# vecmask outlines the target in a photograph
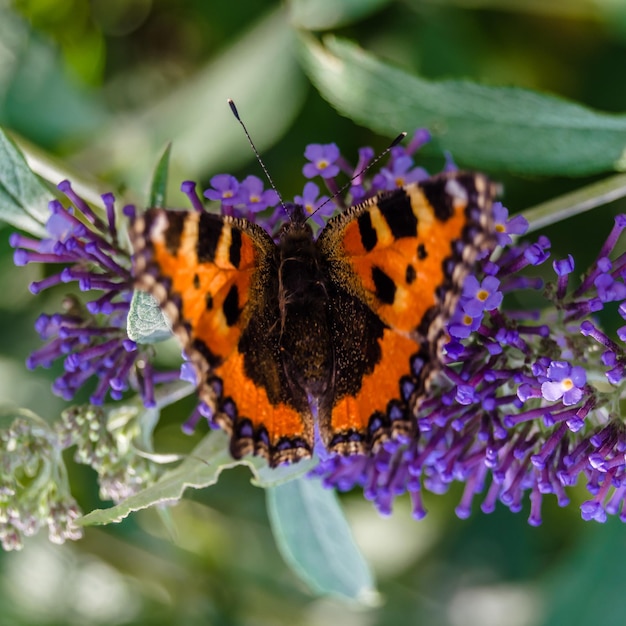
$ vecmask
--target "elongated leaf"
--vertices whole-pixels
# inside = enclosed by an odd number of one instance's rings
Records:
[[[182,463],[179,467],[164,474],[155,484],[128,498],[119,504],[107,509],[101,509],[95,510],[77,520],[78,524],[83,525],[106,524],[120,521],[134,511],[147,508],[156,504],[174,502],[180,499],[187,488],[194,488],[198,489],[208,487],[216,482],[222,470],[240,463],[232,458],[228,451],[228,439],[226,434],[221,431],[211,431]]]
[[[324,97],[342,113],[362,124],[391,137],[403,130],[410,131],[418,127],[428,127],[437,141],[436,149],[449,149],[457,162],[473,167],[529,173],[577,175],[625,168],[626,116],[600,113],[563,99],[518,88],[490,87],[463,81],[430,81],[407,73],[384,63],[345,40],[326,38],[324,47],[306,35],[301,40],[301,56],[307,72]]]
[[[294,570],[317,592],[336,594],[368,604],[374,603],[376,596],[372,573],[356,545],[335,493],[322,487],[319,481],[302,478],[272,488],[267,490],[268,512],[277,544],[284,558]]]
[[[172,336],[171,327],[164,315],[157,301],[150,294],[139,291],[135,291],[132,298],[127,319],[127,333],[129,338],[138,343],[143,344],[148,344],[155,343],[166,340]]]
[[[311,30],[320,30],[340,27],[368,16],[375,12],[390,2],[390,0],[292,0],[289,4],[291,23],[299,28]]]
[[[618,174],[557,197],[525,210],[522,214],[529,222],[528,233],[539,230],[549,225],[563,221],[578,214],[609,203],[626,196],[626,174]]]
[[[167,187],[169,168],[169,163],[171,151],[171,143],[168,143],[154,171],[151,185],[149,205],[151,207],[164,208],[167,196]]]
[[[50,192],[31,171],[26,162],[24,157],[13,141],[0,128],[0,219],[39,237],[45,233],[44,225],[49,217],[48,202],[52,197]]]
[[[164,474],[154,485],[150,486],[111,508],[94,510],[78,520],[80,525],[101,525],[120,521],[133,512],[156,505],[175,502],[181,499],[187,488],[202,489],[215,484],[223,470],[242,464],[250,468],[254,476],[253,483],[258,486],[266,486],[272,484],[279,484],[296,476],[300,476],[311,468],[311,463],[298,464],[275,470],[269,469],[265,460],[258,457],[246,457],[241,460],[234,460],[229,451],[229,437],[220,429],[208,433],[205,437],[178,467]],[[165,455],[144,455],[148,458],[154,458],[157,462],[173,460]]]

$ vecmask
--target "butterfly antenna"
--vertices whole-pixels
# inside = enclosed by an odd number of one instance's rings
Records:
[[[313,211],[307,218],[308,220],[327,204],[331,202],[348,188],[354,180],[366,172],[382,159],[391,149],[397,145],[406,137],[407,133],[402,131],[389,145],[388,147],[368,164],[358,172],[353,175],[344,185],[329,198]]]
[[[239,123],[240,123],[252,149],[264,173],[272,188],[276,193],[279,199],[280,204],[285,213],[289,216],[284,202],[281,195],[273,181],[258,151],[255,146],[247,129],[239,114],[237,109],[233,100],[229,98],[227,101],[234,116]]]

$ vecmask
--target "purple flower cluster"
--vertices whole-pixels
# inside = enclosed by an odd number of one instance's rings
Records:
[[[592,315],[617,301],[620,314],[626,320],[626,254],[610,262],[609,257],[626,223],[626,216],[617,216],[614,228],[595,263],[578,288],[570,292],[567,281],[574,268],[573,257],[554,261],[555,283],[545,285],[548,306],[542,311],[511,310],[501,307],[505,294],[545,288],[542,281],[529,276],[528,270],[549,260],[550,242],[542,236],[536,242],[512,245],[512,235],[523,234],[526,225],[518,216],[507,221],[506,210],[498,203],[495,208],[500,244],[507,247],[479,263],[475,274],[466,281],[458,308],[448,327],[450,341],[446,348],[446,362],[428,397],[418,406],[416,435],[409,441],[387,441],[370,457],[326,459],[314,471],[327,485],[346,490],[359,484],[382,513],[389,513],[395,496],[408,492],[412,500],[414,516],[421,519],[425,514],[421,491],[444,493],[455,480],[466,484],[456,512],[462,519],[470,515],[473,500],[482,493],[482,512],[492,512],[499,501],[515,513],[522,509],[526,492],[530,502],[529,524],[540,525],[543,495],[554,494],[560,507],[570,503],[566,490],[584,476],[591,497],[581,507],[583,519],[605,522],[607,514],[618,514],[626,522],[626,429],[616,407],[626,371],[626,346],[609,338],[597,326]],[[590,385],[592,377],[614,385]],[[617,333],[620,340],[626,338],[624,327]]]
[[[222,213],[226,215],[240,215],[252,219],[253,215],[276,205],[280,200],[275,190],[264,190],[263,182],[258,177],[248,176],[241,182],[231,175],[225,174],[215,175],[211,180],[211,188],[205,191],[204,195],[207,199],[221,203]],[[195,185],[189,181],[183,186],[183,191],[190,190],[195,196]],[[195,197],[192,202],[196,205]]]
[[[155,372],[151,364],[149,351],[128,338],[126,325],[132,294],[132,281],[130,271],[130,256],[119,244],[116,223],[115,201],[112,194],[102,195],[106,218],[102,219],[74,191],[68,181],[63,181],[57,186],[70,203],[68,209],[57,199],[49,203],[50,214],[46,227],[48,237],[38,241],[14,232],[9,243],[15,248],[14,261],[20,266],[35,262],[63,265],[63,269],[31,284],[30,289],[34,294],[61,283],[76,283],[80,291],[99,295],[82,305],[76,295],[64,298],[62,313],[41,314],[35,325],[40,337],[47,343],[28,358],[27,368],[48,367],[59,358],[63,358],[64,372],[53,384],[53,391],[68,401],[91,379],[97,380],[89,399],[92,404],[102,404],[107,394],[114,400],[120,399],[130,386],[139,391],[146,406],[154,406],[154,385],[177,378],[177,372]]]
[[[626,223],[626,217],[620,216],[592,268],[574,290],[568,282],[575,266],[573,257],[553,261],[555,280],[546,285],[531,270],[550,259],[550,242],[543,236],[532,242],[514,243],[528,226],[522,217],[509,218],[507,209],[497,202],[493,208],[499,249],[478,262],[475,273],[465,281],[459,305],[447,328],[449,336],[444,361],[428,395],[417,407],[414,435],[386,441],[371,455],[324,458],[313,472],[328,486],[344,490],[359,486],[382,513],[389,513],[395,496],[409,493],[416,519],[425,515],[421,492],[443,493],[456,480],[466,485],[456,514],[467,518],[477,494],[482,494],[481,510],[491,512],[499,501],[514,511],[520,511],[529,493],[531,524],[540,524],[543,495],[554,494],[560,506],[568,503],[567,488],[584,476],[591,498],[581,506],[583,518],[604,521],[607,514],[619,514],[626,522],[626,460],[626,430],[615,408],[626,376],[626,325],[612,339],[597,326],[593,314],[613,305],[626,320],[626,253],[614,259],[614,248]],[[31,285],[33,293],[60,283],[76,282],[81,291],[97,290],[103,294],[82,307],[76,298],[68,298],[64,312],[40,317],[36,327],[47,344],[31,356],[28,367],[46,366],[63,357],[65,372],[54,384],[55,391],[68,399],[92,377],[97,380],[90,400],[100,404],[107,394],[118,400],[129,386],[139,391],[146,405],[154,403],[154,386],[178,376],[178,372],[156,372],[152,366],[150,347],[129,340],[125,330],[132,292],[129,255],[118,241],[113,196],[103,195],[106,219],[101,218],[64,183],[58,186],[72,205],[69,209],[53,200],[47,238],[40,241],[14,234],[15,263],[43,262],[64,264],[64,270]],[[360,149],[355,167],[344,158],[335,144],[307,146],[304,177],[321,177],[333,200],[320,193],[319,185],[309,180],[296,200],[320,227],[336,209],[368,198],[381,191],[426,178],[429,174],[413,163],[414,152],[430,138],[423,129],[415,134],[407,147],[393,146],[386,164],[375,173],[372,148]],[[264,190],[262,182],[252,175],[241,182],[226,173],[214,177],[203,196],[219,204],[222,214],[248,217],[273,232],[285,216],[285,207],[274,190]],[[515,310],[505,306],[507,294],[520,294],[526,290],[544,290],[547,305],[540,311]],[[205,211],[194,182],[186,181],[181,187],[195,211]],[[200,405],[184,426],[190,431],[206,412]],[[348,177],[349,185],[346,195],[333,196],[341,189],[339,175]]]

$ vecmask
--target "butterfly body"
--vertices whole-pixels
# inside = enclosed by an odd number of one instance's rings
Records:
[[[136,288],[151,292],[161,304],[196,371],[201,398],[210,409],[215,423],[232,434],[231,451],[236,458],[251,452],[267,457],[271,465],[295,461],[313,454],[315,419],[324,445],[330,452],[347,455],[366,453],[386,439],[414,431],[416,411],[439,364],[443,330],[458,301],[462,283],[480,249],[494,246],[491,206],[495,188],[483,175],[453,172],[380,195],[331,219],[316,240],[299,207],[275,242],[266,231],[246,219],[152,209],[137,218],[132,229]]]

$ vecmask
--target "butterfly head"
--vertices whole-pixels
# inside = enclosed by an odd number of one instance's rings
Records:
[[[289,217],[289,221],[282,226],[278,234],[280,242],[287,238],[299,238],[312,239],[312,235],[313,231],[307,222],[307,218],[304,207],[302,205],[291,203],[285,203],[285,209]]]

